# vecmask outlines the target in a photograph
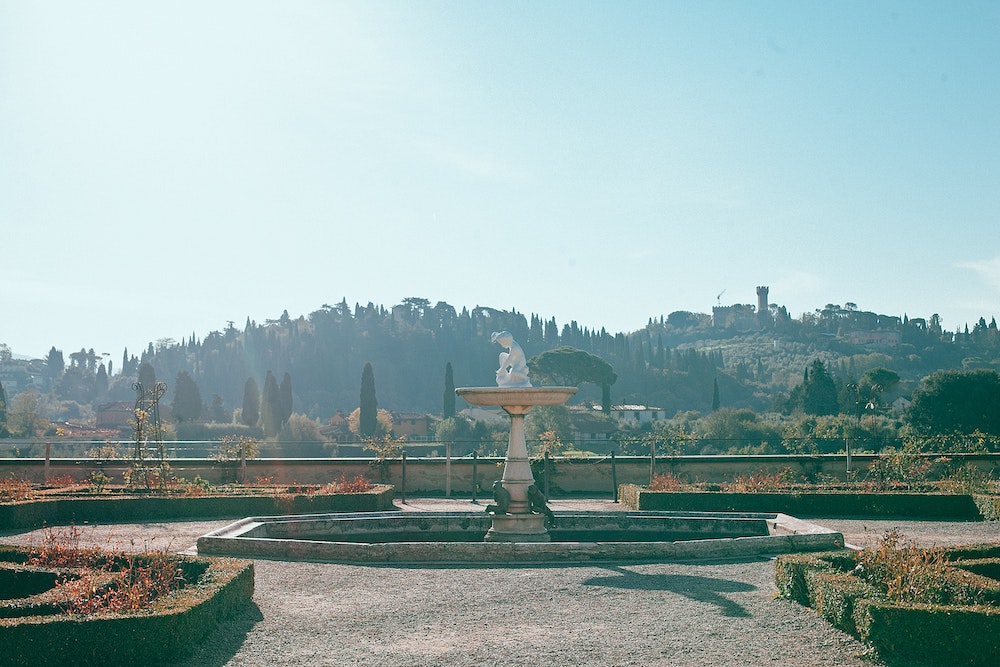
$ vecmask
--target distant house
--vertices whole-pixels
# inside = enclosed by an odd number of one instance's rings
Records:
[[[462,410],[457,414],[474,422],[482,422],[492,424],[503,424],[507,422],[507,416],[502,410],[498,409],[492,410],[473,406]]]
[[[611,407],[611,415],[619,424],[626,425],[642,425],[656,421],[666,419],[665,410],[661,408],[645,406],[646,405],[617,405]]]
[[[761,324],[754,306],[749,304],[735,304],[731,306],[717,306],[712,308],[712,324],[714,328],[729,329],[735,329],[741,331],[753,331],[761,329]]]
[[[898,397],[891,403],[891,407],[894,412],[898,414],[906,411],[910,406],[912,402],[910,399],[903,397]]]
[[[133,402],[123,401],[105,403],[98,406],[96,421],[96,428],[101,429],[115,429],[121,431],[131,429],[134,423],[135,417],[135,406]]]
[[[354,436],[350,430],[347,418],[340,409],[336,414],[329,419],[328,423],[320,429],[321,434],[326,438],[334,442],[350,442],[354,440]]]
[[[861,330],[857,330],[849,332],[846,337],[851,344],[861,346],[870,346],[893,347],[897,346],[900,342],[900,332],[891,330],[879,329],[870,331]]]
[[[406,413],[394,412],[391,414],[393,422],[393,434],[397,437],[404,436],[410,441],[426,441],[431,439],[434,434],[434,426],[436,419],[430,415],[419,413]]]
[[[40,360],[30,360],[13,358],[5,361],[0,361],[0,381],[3,385],[9,400],[14,394],[31,389],[45,390],[44,373],[44,362]]]
[[[602,453],[608,451],[614,442],[614,436],[618,429],[617,424],[614,420],[606,419],[600,411],[590,410],[571,410],[570,415],[573,431],[573,438],[576,449]]]

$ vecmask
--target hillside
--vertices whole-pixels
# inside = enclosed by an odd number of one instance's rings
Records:
[[[52,396],[51,418],[87,418],[101,402],[135,399],[132,385],[144,363],[168,386],[168,402],[179,373],[189,373],[213,414],[224,417],[242,405],[244,385],[252,377],[261,388],[268,370],[278,377],[290,374],[294,411],[325,421],[338,412],[349,412],[358,406],[361,369],[367,361],[373,364],[379,407],[394,411],[438,414],[442,411],[445,365],[451,362],[456,386],[491,385],[498,348],[489,341],[491,331],[510,330],[529,357],[564,344],[598,355],[612,365],[619,378],[612,388],[612,402],[644,404],[664,408],[668,415],[683,411],[709,412],[716,382],[722,406],[769,411],[801,381],[805,370],[814,359],[822,360],[839,386],[857,380],[868,368],[889,368],[902,378],[895,393],[906,396],[924,376],[938,369],[1000,367],[1000,340],[995,322],[980,321],[971,332],[947,333],[931,320],[892,317],[831,306],[794,321],[781,308],[749,318],[678,312],[650,320],[645,328],[628,334],[581,329],[574,321],[560,326],[555,320],[482,306],[457,310],[447,303],[411,298],[389,309],[371,304],[351,308],[344,302],[293,318],[286,313],[277,319],[209,333],[203,340],[163,341],[137,355],[125,353],[111,377],[91,352],[76,352],[62,369],[62,352],[53,349],[45,363],[7,361],[5,387],[10,385],[11,370],[16,362],[29,369],[13,384]],[[576,402],[600,402],[600,388],[583,385]]]

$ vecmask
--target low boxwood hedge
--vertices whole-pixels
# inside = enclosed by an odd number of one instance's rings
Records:
[[[885,659],[907,661],[913,660],[932,665],[994,665],[1000,663],[1000,582],[993,576],[1000,571],[1000,559],[994,557],[974,558],[982,554],[993,554],[1000,550],[1000,545],[978,545],[948,550],[944,553],[953,568],[945,574],[953,586],[975,588],[978,604],[967,605],[902,604],[886,600],[876,589],[852,573],[856,565],[857,552],[780,555],[775,564],[775,582],[780,595],[813,608],[835,627],[859,637],[876,648]],[[963,555],[972,555],[973,559],[965,560]]]
[[[130,523],[135,521],[228,518],[263,515],[298,514],[337,512],[379,511],[392,509],[394,489],[388,485],[376,485],[371,491],[358,493],[293,493],[201,495],[197,496],[175,495],[122,494],[63,496],[0,504],[0,531],[37,528],[46,525],[63,525],[89,523]]]
[[[831,516],[850,517],[908,517],[947,520],[981,520],[981,513],[972,495],[936,493],[906,493],[902,492],[876,493],[805,491],[746,493],[711,491],[695,492],[651,491],[638,485],[622,485],[619,490],[619,502],[635,510],[655,511],[776,512],[803,518]]]
[[[181,657],[209,633],[219,621],[250,602],[254,589],[253,562],[231,559],[210,559],[175,556],[192,584],[155,601],[148,609],[134,613],[71,615],[63,614],[55,599],[58,595],[53,588],[24,598],[0,600],[0,607],[9,613],[0,622],[0,664],[13,666],[66,665],[123,665],[152,664]],[[43,572],[44,568],[27,568],[22,564],[27,556],[28,548],[4,547],[0,556],[13,570]],[[49,605],[48,612],[33,613],[32,604]],[[59,576],[65,576],[71,569],[58,570]]]

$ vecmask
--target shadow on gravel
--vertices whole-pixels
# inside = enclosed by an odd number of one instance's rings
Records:
[[[190,652],[175,662],[170,663],[165,667],[188,667],[195,664],[201,667],[222,667],[230,662],[240,649],[253,627],[265,618],[256,603],[251,603],[235,614],[223,621]]]
[[[604,576],[592,577],[583,581],[583,585],[600,586],[623,589],[652,591],[656,590],[673,592],[695,601],[716,605],[724,617],[750,617],[749,612],[739,604],[723,596],[722,593],[738,593],[756,590],[755,586],[742,582],[716,578],[691,575],[661,574],[644,574],[613,566],[605,569],[618,573],[614,576]]]

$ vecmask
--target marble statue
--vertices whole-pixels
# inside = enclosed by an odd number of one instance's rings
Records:
[[[532,387],[528,377],[528,368],[523,350],[510,333],[506,331],[492,333],[491,341],[499,344],[508,351],[499,353],[499,367],[496,372],[496,380],[498,387]]]
[[[511,500],[511,494],[503,485],[501,480],[496,480],[493,485],[493,496],[495,504],[486,505],[485,514],[504,514],[508,513]]]

